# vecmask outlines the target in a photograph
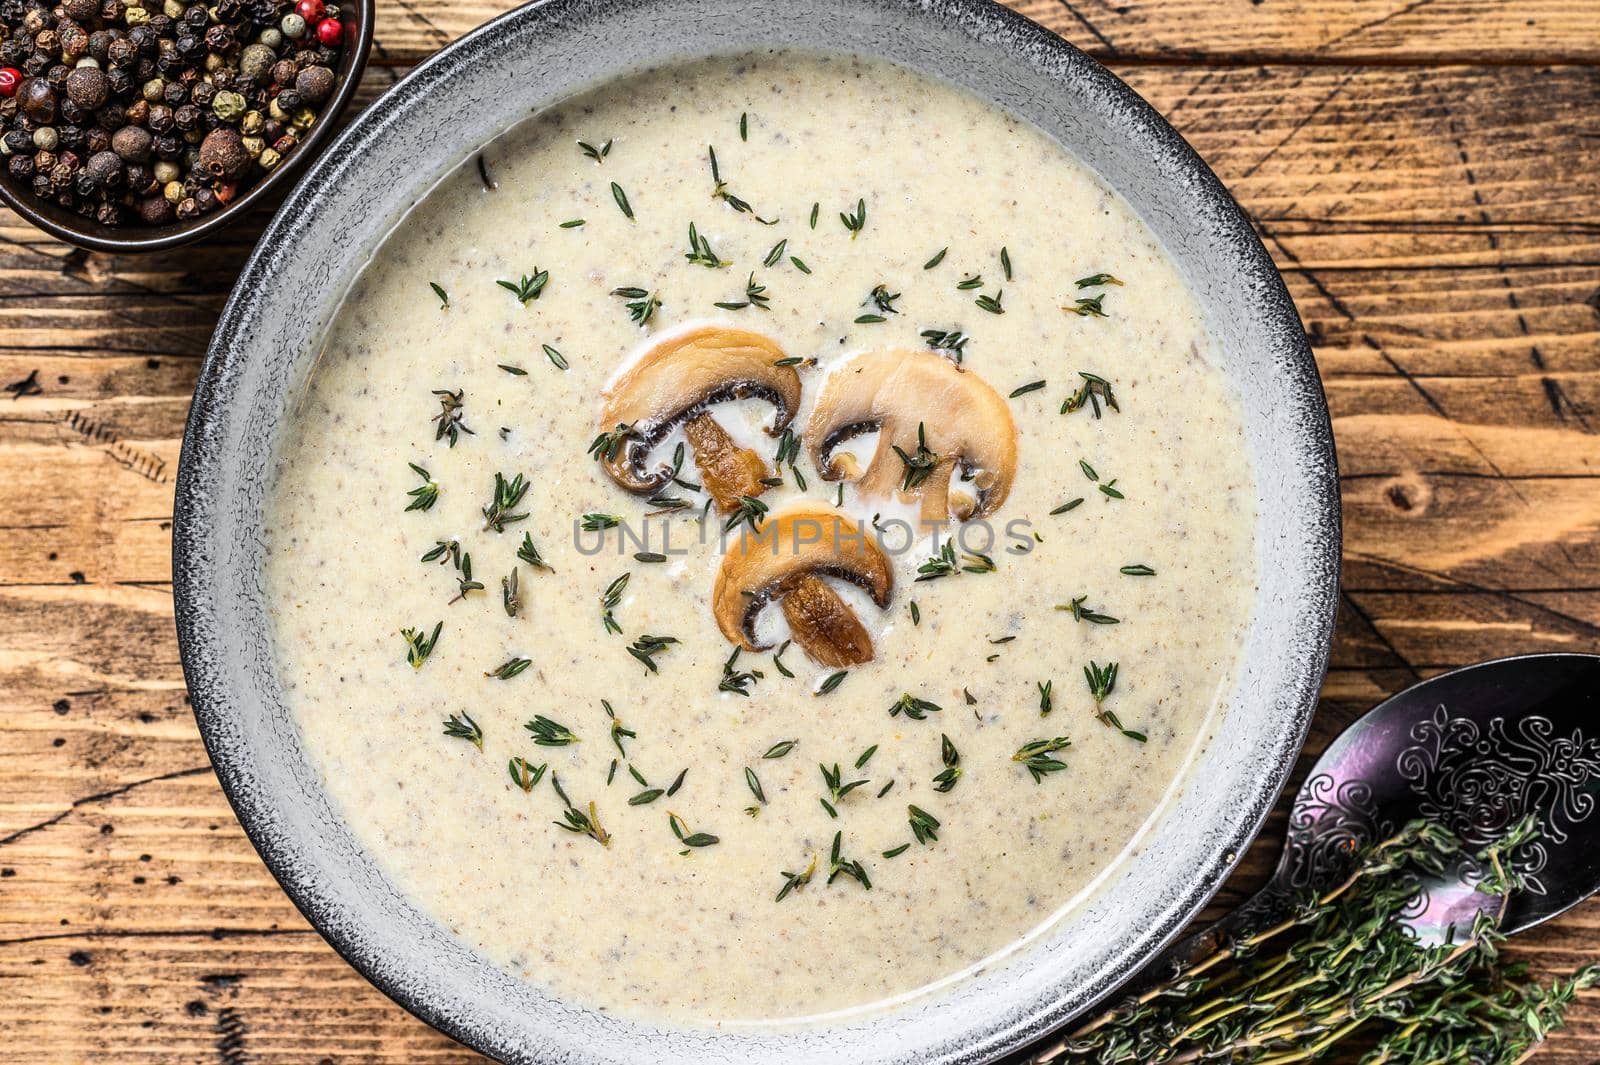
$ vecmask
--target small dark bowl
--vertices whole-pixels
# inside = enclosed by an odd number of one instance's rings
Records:
[[[59,240],[90,250],[117,253],[138,253],[164,250],[191,243],[222,229],[271,196],[271,189],[288,187],[305,164],[331,139],[339,118],[354,97],[372,46],[375,0],[341,0],[341,20],[346,31],[345,45],[337,71],[338,85],[320,112],[311,133],[279,165],[228,206],[192,221],[153,226],[132,222],[110,227],[37,196],[0,170],[0,198],[24,219]]]

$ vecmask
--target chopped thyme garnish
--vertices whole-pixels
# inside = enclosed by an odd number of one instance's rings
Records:
[[[543,777],[548,767],[548,763],[542,764],[536,767],[521,757],[513,757],[509,760],[508,771],[514,784],[525,793],[530,793]]]
[[[1058,507],[1050,512],[1052,516],[1064,514],[1074,510],[1085,501],[1082,497],[1077,497]]]
[[[904,466],[902,490],[908,492],[920,486],[938,466],[941,456],[929,449],[926,444],[925,423],[919,421],[917,436],[918,444],[915,454],[909,454],[898,445],[891,445]]]
[[[727,183],[722,180],[719,163],[713,146],[708,146],[708,154],[714,185],[712,196],[716,199],[721,199],[737,212],[750,214],[755,220],[764,225],[777,225],[777,219],[765,219],[757,214],[749,203],[729,191]]]
[[[634,806],[649,805],[666,794],[662,788],[648,788],[630,797],[627,805]]]
[[[457,555],[454,549],[454,542],[451,542],[452,548],[450,552],[451,558],[456,567],[457,575],[458,592],[448,603],[452,604],[465,599],[470,592],[483,590],[485,586],[480,582],[473,579],[471,557],[470,553],[461,553]]]
[[[520,472],[508,482],[502,473],[496,472],[494,490],[492,502],[481,509],[486,520],[485,529],[501,533],[505,532],[505,525],[525,520],[528,516],[527,512],[513,513],[531,487]]]
[[[559,228],[566,229],[571,229],[580,228],[586,224],[586,219],[581,218],[577,218],[560,223]]]
[[[437,561],[442,565],[453,562],[458,568],[460,554],[458,541],[452,540],[447,541],[441,540],[436,542],[436,546],[423,554],[420,559],[423,564]]]
[[[1069,605],[1058,605],[1054,608],[1058,611],[1070,612],[1075,622],[1083,622],[1099,625],[1111,625],[1120,623],[1120,619],[1084,606],[1087,595],[1074,598]]]
[[[921,335],[931,348],[936,351],[946,351],[951,353],[955,362],[960,364],[964,356],[964,349],[970,338],[959,330],[949,331],[931,329],[922,331]]]
[[[1036,740],[1023,745],[1013,756],[1013,760],[1024,765],[1032,776],[1035,783],[1040,782],[1048,774],[1065,770],[1066,764],[1053,757],[1053,753],[1069,747],[1072,742],[1066,737],[1057,737],[1053,739]]]
[[[1140,564],[1122,566],[1119,572],[1124,575],[1130,576],[1141,577],[1152,576],[1156,575],[1156,571],[1147,565]]]
[[[581,151],[588,157],[598,163],[602,163],[612,148],[613,141],[608,139],[604,144],[598,147],[582,141],[577,142]]]
[[[806,263],[796,256],[790,255],[789,259],[792,265],[801,272],[808,275],[812,274],[812,270]]]
[[[614,781],[619,762],[617,758],[612,758],[610,761],[606,778],[605,784],[608,788]]]
[[[963,774],[959,753],[948,735],[941,734],[941,759],[944,769],[933,778],[934,790],[940,793],[948,793],[954,788]]]
[[[787,246],[787,239],[782,239],[771,249],[763,261],[763,265],[768,268],[772,267],[782,260]]]
[[[558,827],[575,834],[586,835],[604,846],[609,846],[610,838],[599,823],[595,802],[589,802],[587,814],[577,808],[568,797],[561,785],[557,773],[551,772],[552,786],[566,806],[564,813],[564,821],[553,822]]]
[[[474,431],[465,425],[463,408],[464,388],[454,391],[435,389],[432,394],[439,398],[442,411],[432,419],[436,424],[435,440],[448,439],[449,446],[453,448],[458,441],[460,432],[474,435]]]
[[[969,291],[983,288],[984,282],[981,274],[974,274],[962,278],[956,285],[957,290],[962,291]]]
[[[758,531],[769,509],[767,505],[756,497],[741,495],[739,499],[737,509],[724,525],[724,532],[729,532],[741,524],[746,524],[753,531]]]
[[[1089,481],[1098,481],[1099,477],[1097,472],[1085,459],[1079,459],[1079,467]]]
[[[1038,380],[1018,387],[1010,393],[1009,398],[1014,399],[1032,392],[1040,390],[1046,387],[1047,383],[1045,380]]]
[[[542,349],[551,363],[559,370],[566,371],[570,366],[561,352],[549,344],[543,344]]]
[[[1063,310],[1081,317],[1094,317],[1105,318],[1110,317],[1104,312],[1102,304],[1105,294],[1101,294],[1091,298],[1078,298],[1073,306],[1064,306]]]
[[[484,676],[503,680],[507,680],[515,677],[524,671],[532,664],[530,659],[518,657],[514,657],[492,670],[485,672]]]
[[[415,463],[408,463],[411,470],[426,483],[406,493],[413,501],[404,509],[408,511],[426,511],[432,508],[437,501],[439,494],[439,487],[426,469]]]
[[[745,767],[744,772],[747,786],[759,803],[765,806],[768,802],[759,779],[752,768]]]
[[[663,304],[656,294],[637,287],[623,287],[612,290],[611,295],[628,300],[626,306],[633,321],[642,325],[648,322]]]
[[[947,541],[937,554],[918,567],[916,582],[924,582],[943,578],[964,572],[977,574],[995,572],[996,566],[991,556],[977,553],[963,553],[960,557],[965,562],[958,562],[953,543]]]
[[[549,271],[536,268],[533,275],[524,275],[516,282],[501,279],[496,281],[497,285],[513,293],[522,305],[539,298],[549,281]]]
[[[863,769],[877,751],[879,745],[873,744],[864,750],[854,763],[854,767],[858,770]]]
[[[938,840],[937,832],[941,823],[932,815],[914,805],[908,805],[908,819],[914,837],[917,842],[925,846]]]
[[[527,376],[527,371],[521,367],[509,364],[497,364],[497,368],[513,376]]]
[[[907,692],[888,708],[888,713],[891,718],[902,714],[910,720],[924,720],[928,713],[942,712],[942,707],[930,701],[914,696]]]
[[[738,660],[743,649],[737,644],[722,668],[722,677],[717,690],[748,697],[752,685],[765,677],[760,670],[746,671],[735,671],[734,667]]]
[[[996,294],[992,297],[986,294],[981,295],[975,300],[975,304],[981,309],[996,315],[1003,315],[1005,311],[1002,303],[1003,297],[1003,290],[997,290]]]
[[[809,222],[810,229],[814,231],[817,227],[820,215],[820,202],[814,202],[810,215]]]
[[[583,531],[594,532],[602,532],[619,526],[623,520],[622,516],[595,512],[583,514],[581,521],[581,527]]]
[[[1076,288],[1099,287],[1110,285],[1123,286],[1123,282],[1109,273],[1098,273],[1076,280]]]
[[[1084,379],[1082,386],[1065,400],[1060,410],[1060,414],[1071,414],[1082,408],[1087,404],[1091,406],[1094,416],[1097,420],[1102,417],[1101,402],[1113,411],[1120,412],[1120,408],[1115,397],[1111,383],[1105,379],[1093,374],[1080,371],[1079,376]]]
[[[910,849],[911,844],[906,843],[881,853],[884,859],[892,859],[899,856]]]
[[[868,298],[871,303],[880,312],[885,315],[901,313],[894,306],[895,302],[901,298],[901,293],[890,293],[886,285],[880,283],[873,288]]]
[[[613,197],[622,214],[631,222],[636,221],[633,209],[625,192],[617,182],[613,181],[611,187]]]
[[[854,320],[854,324],[883,324],[888,320],[881,315],[871,313],[867,313],[858,316]]]
[[[514,567],[508,576],[502,578],[502,587],[503,607],[508,617],[516,618],[520,612],[521,602],[519,591],[519,571]]]
[[[830,694],[837,689],[848,675],[848,670],[840,670],[827,677],[813,694],[817,696]]]
[[[669,798],[675,795],[682,786],[685,780],[688,769],[686,766],[678,775],[673,782],[668,788],[666,793]]]
[[[1005,277],[1008,282],[1014,278],[1012,261],[1007,247],[1002,247],[1000,254],[1000,259]]]
[[[784,885],[777,895],[775,901],[782,902],[789,894],[802,888],[810,882],[815,872],[817,864],[816,856],[812,855],[811,860],[805,870],[799,873],[784,871],[779,874],[784,878]]]
[[[452,714],[445,720],[443,734],[448,737],[464,739],[473,743],[482,752],[484,737],[481,728],[464,710],[460,715]]]
[[[517,551],[517,558],[536,568],[554,572],[553,568],[545,562],[531,539],[531,534],[525,533],[522,542]]]
[[[648,788],[650,785],[643,775],[630,763],[627,768],[630,775],[634,780],[638,782],[640,786]]]
[[[536,715],[533,720],[526,722],[524,726],[533,736],[533,742],[537,745],[547,747],[563,747],[580,741],[579,737],[565,726],[542,715]]]
[[[915,600],[909,600],[909,610],[912,621],[914,627],[920,625],[920,621],[921,615],[919,606]]]
[[[658,552],[651,552],[642,551],[635,552],[633,556],[636,561],[647,564],[661,564],[668,561],[668,556]]]
[[[842,773],[839,763],[836,762],[830,770],[828,766],[819,764],[819,768],[821,772],[833,803],[837,804],[852,791],[870,782],[866,778],[842,783]]]
[[[1053,680],[1048,680],[1041,682],[1035,682],[1039,692],[1039,708],[1041,717],[1049,716],[1053,708]]]
[[[755,283],[753,272],[748,277],[744,301],[724,302],[718,302],[714,304],[718,308],[726,310],[739,310],[753,306],[762,310],[770,310],[768,305],[770,298],[766,293],[766,286]]]
[[[622,634],[622,629],[615,619],[614,612],[621,601],[622,595],[631,577],[631,573],[625,573],[609,584],[602,594],[601,598],[602,618],[603,624],[607,631],[613,634]]]
[[[748,112],[741,114],[739,126],[740,136],[742,141],[748,141]]]
[[[587,450],[588,454],[600,461],[614,461],[626,442],[640,436],[630,423],[618,423],[613,430],[601,433],[592,441]]]
[[[948,247],[943,248],[924,264],[923,270],[931,270],[938,266],[945,258],[949,250]]]
[[[877,793],[876,797],[881,799],[886,796],[895,785],[895,779],[890,779]]]
[[[1115,487],[1117,479],[1113,478],[1112,480],[1101,484],[1097,486],[1099,491],[1111,499],[1122,500],[1126,498],[1122,492]]]
[[[714,845],[720,842],[719,837],[705,832],[690,832],[687,823],[675,813],[669,812],[669,825],[677,839],[687,847],[692,848],[702,848]]]
[[[429,285],[440,301],[440,310],[448,309],[449,303],[449,298],[447,292],[436,282],[429,281]]]
[[[830,871],[826,883],[831,885],[838,876],[844,875],[856,880],[866,890],[871,890],[871,883],[865,869],[859,862],[843,858],[841,853],[842,839],[842,832],[836,832],[830,852]]]
[[[689,224],[689,249],[684,258],[690,263],[712,269],[726,268],[731,265],[731,261],[721,259],[716,253],[704,236],[699,233],[695,224],[692,220]]]
[[[1126,737],[1140,743],[1148,743],[1148,737],[1143,733],[1125,727],[1115,713],[1105,708],[1103,702],[1114,692],[1120,666],[1114,662],[1102,667],[1092,661],[1084,669],[1085,678],[1096,705],[1096,719],[1106,726],[1114,729]]]
[[[680,641],[676,638],[668,636],[642,635],[627,649],[628,653],[645,666],[650,673],[659,673],[659,668],[654,660],[655,656]]]
[[[850,232],[852,240],[856,239],[864,228],[866,223],[867,213],[864,198],[858,200],[858,204],[855,212],[841,212],[839,217],[846,230]]]
[[[794,750],[798,745],[799,740],[784,740],[775,744],[762,755],[763,759],[781,759]]]
[[[624,739],[637,738],[637,733],[623,726],[622,722],[618,719],[613,707],[608,700],[602,698],[601,703],[604,711],[610,722],[610,738],[620,753],[625,759],[628,755],[623,743]]]

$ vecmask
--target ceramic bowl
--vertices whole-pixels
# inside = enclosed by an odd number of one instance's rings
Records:
[[[245,216],[254,207],[269,204],[324,147],[338,129],[338,121],[356,94],[372,45],[375,0],[343,0],[340,16],[345,28],[346,40],[336,72],[338,80],[333,93],[320,109],[317,124],[281,164],[227,206],[193,220],[150,226],[131,222],[111,227],[38,197],[0,168],[0,199],[25,220],[55,238],[84,249],[113,253],[138,253],[165,250],[197,241],[222,229]]]
[[[507,1062],[703,1065],[850,1061],[859,1065],[945,1065],[992,1061],[1092,1006],[1177,933],[1211,896],[1253,838],[1294,761],[1314,707],[1331,639],[1341,549],[1337,477],[1328,413],[1306,336],[1282,280],[1236,204],[1184,140],[1127,86],[1055,35],[987,0],[789,0],[779,8],[759,0],[546,0],[500,18],[441,51],[370,107],[313,166],[270,226],[222,315],[198,384],[180,464],[174,533],[176,617],[195,713],[220,779],[246,831],[291,898],[345,959],[397,1002],[458,1040]],[[530,112],[644,64],[772,46],[866,53],[910,66],[965,88],[1040,126],[1118,188],[1164,242],[1199,297],[1237,390],[1259,479],[1260,589],[1235,690],[1175,801],[1097,895],[1029,946],[942,991],[881,1013],[824,1027],[703,1031],[654,1028],[563,1002],[487,963],[391,886],[330,807],[282,700],[261,588],[263,501],[276,437],[344,289],[401,215],[443,173]]]

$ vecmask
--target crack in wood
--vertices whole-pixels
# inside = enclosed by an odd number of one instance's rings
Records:
[[[205,774],[213,772],[213,767],[209,764],[157,775],[139,780],[105,791],[73,800],[66,809],[45,820],[18,830],[7,836],[0,838],[0,846],[5,846],[33,833],[44,830],[61,821],[79,808],[112,799],[149,784]]]

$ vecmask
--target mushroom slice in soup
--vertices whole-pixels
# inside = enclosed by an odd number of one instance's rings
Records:
[[[738,509],[741,496],[759,496],[765,489],[766,465],[760,457],[736,444],[708,412],[714,404],[752,397],[767,399],[776,407],[771,434],[783,430],[792,420],[802,398],[799,376],[776,343],[759,333],[718,326],[692,329],[657,342],[606,389],[600,419],[601,438],[595,444],[596,455],[613,481],[630,492],[647,494],[663,487],[676,472],[663,464],[647,469],[650,453],[680,425],[684,426],[705,486],[724,513]]]
[[[977,374],[929,351],[889,350],[864,353],[833,368],[810,415],[805,438],[812,460],[826,480],[857,480],[859,490],[868,497],[920,497],[923,524],[944,524],[952,514],[959,520],[991,514],[1005,502],[1015,476],[1017,456],[1016,430],[1007,401]],[[880,433],[875,452],[864,472],[851,456],[833,453],[848,438],[873,431]],[[977,497],[949,491],[952,475],[958,465],[971,478]]]
[[[831,667],[859,665],[873,658],[872,641],[853,610],[823,578],[836,578],[862,587],[880,608],[888,605],[894,582],[890,562],[870,534],[837,510],[813,504],[799,504],[771,515],[759,529],[741,536],[723,557],[713,590],[713,610],[720,629],[728,639],[753,652],[767,649],[754,632],[759,612],[776,599],[781,602],[794,641],[817,663]]]

